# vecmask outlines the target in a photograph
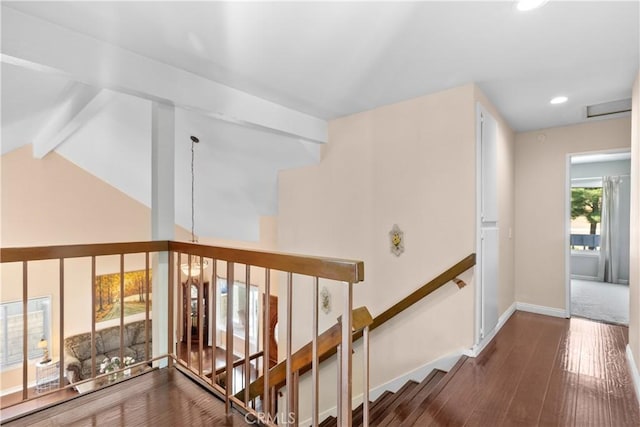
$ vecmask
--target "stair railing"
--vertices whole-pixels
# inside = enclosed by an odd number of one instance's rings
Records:
[[[365,383],[363,401],[363,425],[367,426],[368,414],[368,399],[369,389],[368,385],[369,371],[368,361],[369,357],[369,333],[404,311],[449,282],[453,282],[461,289],[467,284],[457,276],[476,265],[476,254],[472,253],[461,260],[374,318],[361,328],[355,328],[352,332],[354,342],[363,337],[364,369],[364,379]],[[312,368],[312,364],[309,360],[305,363],[297,363],[309,359],[312,351],[310,342],[293,355],[295,361],[294,365],[299,376],[304,374]],[[344,355],[339,343],[335,342],[325,346],[321,346],[318,354],[313,356],[313,360],[321,363],[334,355],[338,352]],[[282,387],[282,371],[285,360],[270,370],[268,377],[271,379],[270,383],[276,388]],[[264,379],[260,377],[250,385],[249,399],[253,399],[258,393],[257,387],[263,384]],[[343,412],[339,410],[338,415],[339,420],[338,425],[347,425],[340,423],[344,420],[352,420]],[[329,334],[334,332],[337,324],[325,333]],[[239,395],[245,393],[244,389]],[[318,424],[312,423],[312,427]],[[314,362],[314,366],[319,364]]]
[[[227,248],[170,241],[119,243],[0,249],[0,261],[4,267],[15,262],[19,267],[16,275],[3,275],[2,290],[21,286],[23,362],[22,401],[29,400],[28,317],[28,301],[30,294],[29,266],[38,260],[59,260],[55,275],[59,281],[57,296],[58,324],[51,333],[57,340],[60,359],[58,389],[68,388],[99,379],[97,374],[95,308],[96,258],[116,255],[120,261],[112,273],[119,274],[119,300],[124,304],[124,290],[125,256],[141,254],[147,295],[145,345],[149,349],[150,319],[149,291],[151,271],[150,254],[154,256],[154,282],[162,280],[159,284],[165,295],[153,295],[159,316],[153,324],[164,336],[153,346],[161,349],[154,355],[147,351],[145,361],[137,361],[141,366],[152,365],[157,366],[159,361],[182,370],[223,398],[227,412],[235,407],[268,425],[297,423],[297,383],[299,375],[293,365],[292,321],[293,289],[307,284],[299,276],[312,277],[315,307],[313,317],[313,358],[311,365],[316,386],[312,392],[317,414],[318,388],[318,365],[321,341],[318,337],[318,280],[330,280],[342,283],[343,303],[339,339],[342,355],[340,386],[341,414],[351,414],[352,344],[353,328],[363,324],[359,312],[352,316],[353,284],[363,281],[364,263],[356,261]],[[249,343],[252,318],[249,313],[251,285],[260,280],[266,295],[271,295],[271,281],[278,278],[277,271],[286,275],[286,355],[285,384],[288,390],[284,413],[275,413],[275,391],[264,372],[269,372],[269,342],[272,336],[268,328],[269,304],[263,310],[262,348],[252,353]],[[65,303],[70,289],[65,290],[66,276],[74,267],[67,261],[72,258],[89,258],[92,273],[79,281],[75,276],[73,286],[91,286],[88,310],[91,314],[91,340],[92,374],[90,379],[70,385],[64,385],[64,366],[65,314],[70,317],[77,308]],[[226,285],[226,307],[222,317],[226,330],[224,334],[224,370],[216,368],[217,350],[218,287],[219,277]],[[249,393],[252,376],[261,369],[265,378],[262,390],[261,408],[252,405]],[[207,352],[204,333],[205,305],[213,312],[207,322],[212,324],[211,368],[206,369]],[[120,355],[122,361],[125,323],[125,311],[120,309]],[[234,289],[236,282],[245,284],[244,301],[234,301]],[[234,396],[233,389],[237,381],[245,389],[244,400]],[[196,296],[195,304],[185,300],[184,283],[190,294],[192,285]],[[238,322],[244,325],[244,335],[239,337],[233,332]],[[243,351],[234,351],[237,339],[242,342]],[[185,337],[187,352],[181,352],[181,339]],[[194,319],[197,323],[197,336],[191,336]],[[192,340],[199,342],[193,353]],[[192,310],[187,316],[184,310]]]

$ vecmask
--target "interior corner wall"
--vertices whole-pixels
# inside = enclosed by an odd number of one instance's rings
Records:
[[[631,148],[631,206],[630,229],[630,269],[629,273],[630,297],[629,345],[638,369],[640,371],[640,71],[633,86],[632,101]]]
[[[497,110],[479,88],[475,86],[475,99],[493,116],[497,124],[497,162],[498,208],[499,241],[498,290],[498,309],[499,315],[504,314],[515,302],[514,241],[513,237],[515,208],[515,134]]]
[[[324,148],[321,163],[316,166],[281,172],[279,182],[278,246],[280,250],[310,254],[363,260],[365,264],[365,282],[354,285],[354,306],[367,306],[374,317],[475,250],[475,168],[476,154],[474,86],[468,85],[330,121],[329,142]],[[472,346],[474,337],[474,293],[473,272],[469,271],[460,276],[470,285],[460,290],[453,284],[448,284],[372,333],[371,354],[371,384],[374,388],[440,357]],[[310,288],[301,285],[294,287],[294,348],[309,340],[309,335],[295,332],[310,329]],[[324,328],[334,323],[340,314],[340,284],[327,287],[332,294],[333,311],[320,317]],[[389,231],[395,223],[404,233],[404,253],[398,257],[390,251]],[[322,399],[332,395],[323,390],[335,390],[335,373],[321,377]],[[360,381],[354,377],[354,396],[361,391]],[[334,402],[321,402],[321,407],[336,406]],[[353,364],[359,365],[360,356],[356,353]]]
[[[515,264],[516,301],[561,310],[566,310],[566,274],[569,267],[566,263],[566,231],[567,215],[566,208],[568,187],[567,180],[567,158],[569,154],[621,149],[629,149],[631,137],[631,122],[629,118],[620,118],[562,127],[552,128],[517,134],[515,149]]]

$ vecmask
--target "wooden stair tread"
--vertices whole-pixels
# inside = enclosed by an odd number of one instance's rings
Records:
[[[442,390],[469,358],[463,355],[456,363],[449,372],[436,369],[432,371],[419,383],[412,380],[406,382],[397,392],[385,391],[369,406],[369,425],[374,426],[412,426],[428,408]],[[352,411],[352,426],[357,427],[362,426],[363,420],[363,405],[361,404]],[[337,417],[330,417],[321,422],[319,427],[337,427]]]
[[[332,427],[336,426],[337,427],[337,418],[332,416],[331,416],[327,418],[319,424],[319,427]]]
[[[440,381],[447,373],[437,369],[430,372],[420,384],[415,388],[411,394],[406,395],[403,399],[399,399],[393,407],[390,407],[385,416],[378,425],[383,426],[396,426],[409,416],[417,406],[433,392]]]
[[[418,383],[412,380],[410,380],[396,392],[392,394],[390,398],[374,407],[370,412],[370,417],[369,421],[372,425],[378,423],[406,397],[412,395],[413,390],[420,386]]]
[[[375,407],[384,406],[389,399],[393,399],[395,393],[390,391],[386,390],[373,402],[370,403],[369,408],[369,417],[370,421]],[[361,404],[358,408],[359,410],[359,416],[357,416],[354,411],[353,424],[352,422],[353,427],[358,427],[362,426],[363,422],[362,415],[363,409]]]
[[[420,416],[427,411],[432,402],[435,400],[438,395],[462,367],[469,358],[466,356],[462,356],[456,363],[449,372],[446,373],[439,381],[429,395],[428,395],[416,404],[411,413],[400,423],[396,423],[395,425],[399,425],[400,427],[413,426]]]

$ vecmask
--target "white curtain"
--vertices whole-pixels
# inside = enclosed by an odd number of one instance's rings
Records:
[[[598,274],[601,281],[613,283],[619,283],[620,267],[620,212],[619,208],[620,200],[620,177],[614,176],[604,176],[602,184],[603,192],[601,214],[601,229],[600,254]]]

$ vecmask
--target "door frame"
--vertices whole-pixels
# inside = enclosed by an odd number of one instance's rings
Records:
[[[476,238],[475,244],[476,252],[476,263],[474,269],[475,299],[475,312],[474,345],[473,352],[478,353],[494,336],[498,326],[490,331],[484,330],[485,310],[487,305],[484,299],[484,293],[483,271],[482,267],[484,254],[482,248],[482,233],[483,229],[482,208],[483,177],[482,173],[483,167],[482,148],[483,134],[482,115],[489,117],[494,121],[496,120],[488,109],[485,108],[480,102],[476,102],[476,193],[476,212],[475,216]],[[499,228],[499,218],[495,224],[495,228]]]
[[[565,318],[571,318],[571,250],[570,245],[571,223],[571,160],[573,156],[587,155],[608,154],[625,153],[630,152],[630,148],[618,148],[616,149],[611,149],[588,151],[567,153],[565,160],[565,192],[564,215],[565,226],[564,227],[564,245],[565,261],[564,265],[565,271]]]

